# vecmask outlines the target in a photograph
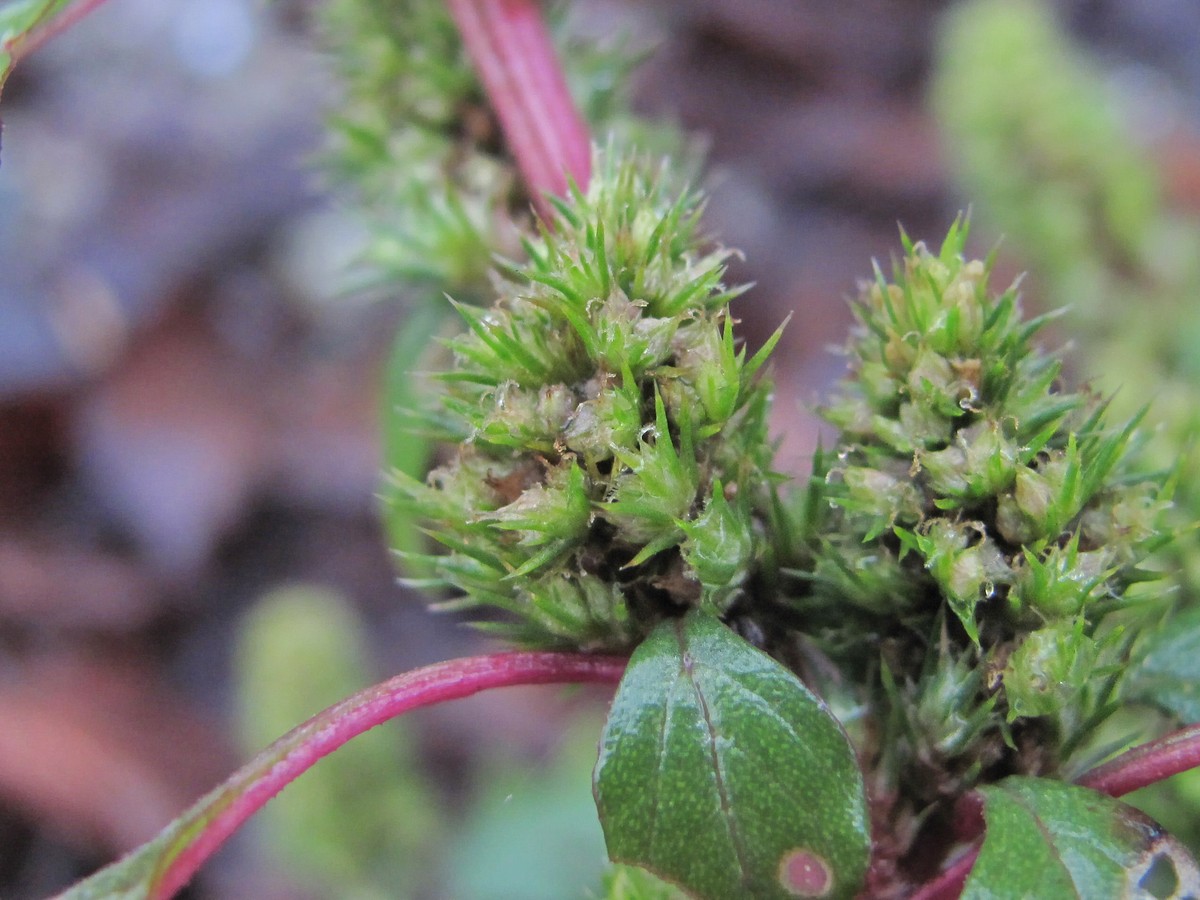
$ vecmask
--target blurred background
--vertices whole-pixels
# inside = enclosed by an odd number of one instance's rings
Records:
[[[360,297],[347,274],[366,237],[353,206],[330,194],[313,163],[340,90],[313,24],[318,0],[113,0],[17,68],[4,91],[0,208],[0,897],[46,897],[148,837],[272,738],[346,692],[405,669],[490,646],[397,585],[376,509],[381,371],[410,297]],[[1200,7],[1190,0],[1011,2],[751,0],[580,0],[575,11],[585,33],[649,35],[652,51],[636,75],[637,108],[702,134],[710,150],[708,228],[744,254],[730,277],[758,285],[737,307],[748,342],[759,344],[790,311],[795,315],[775,356],[780,469],[803,478],[819,431],[810,407],[844,369],[839,355],[856,281],[898,251],[899,230],[936,244],[958,212],[972,205],[973,242],[982,255],[998,245],[997,286],[1024,271],[1027,307],[1070,307],[1055,336],[1075,335],[1074,370],[1136,406],[1153,400],[1161,432],[1178,437],[1194,427],[1200,369],[1200,241]],[[604,854],[588,781],[604,694],[520,689],[433,709],[342,752],[227,847],[186,892],[192,898],[438,897],[527,900],[585,895],[598,887]]]

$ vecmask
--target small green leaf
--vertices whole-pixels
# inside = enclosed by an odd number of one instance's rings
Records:
[[[635,652],[615,698],[601,742],[594,789],[611,858],[642,866],[704,898],[854,897],[862,883],[870,847],[864,786],[852,747],[831,713],[792,673],[744,641],[709,614],[695,610],[682,619],[661,623]]]
[[[980,854],[962,893],[963,900],[994,900],[1040,898],[1092,900],[1099,897],[1166,898],[1195,896],[1200,887],[1200,870],[1186,849],[1152,820],[1134,808],[1092,790],[1047,779],[1013,777],[984,789],[986,833]]]

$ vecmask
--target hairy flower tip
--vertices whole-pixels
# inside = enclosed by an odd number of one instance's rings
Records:
[[[1167,492],[1161,480],[1138,475],[1134,465],[1139,418],[1116,427],[1106,422],[1105,405],[1086,392],[1070,393],[1059,385],[1059,362],[1031,342],[1042,320],[1023,321],[1016,291],[990,292],[988,264],[963,257],[967,226],[959,221],[937,253],[904,238],[905,254],[890,280],[878,269],[855,303],[858,324],[848,348],[852,373],[824,415],[842,429],[836,452],[819,457],[797,530],[804,542],[794,555],[803,582],[793,603],[833,656],[869,672],[883,646],[886,666],[904,690],[946,692],[944,680],[964,667],[988,673],[957,714],[995,737],[989,752],[1005,752],[1024,719],[1037,719],[1070,744],[1107,709],[1129,641],[1111,641],[1118,609],[1121,628],[1131,628],[1158,615],[1162,593],[1146,588],[1145,562],[1164,539]],[[950,660],[933,681],[927,660],[935,647]],[[967,744],[958,740],[915,749],[913,758]]]
[[[702,603],[722,614],[743,597],[751,580],[776,557],[763,546],[766,522],[777,510],[767,430],[768,386],[758,375],[778,335],[751,357],[735,339],[728,304],[740,291],[723,285],[725,250],[708,246],[697,229],[702,204],[697,194],[673,194],[665,171],[648,171],[640,162],[599,156],[590,186],[555,204],[553,221],[526,241],[528,263],[509,265],[495,280],[499,296],[489,309],[457,304],[466,331],[447,342],[456,366],[442,375],[443,393],[423,422],[437,422],[444,437],[465,436],[423,483],[395,472],[393,496],[419,516],[446,553],[421,558],[426,583],[447,586],[464,595],[454,606],[496,606],[512,614],[504,623],[489,625],[528,645],[607,649],[628,648],[656,622]]]

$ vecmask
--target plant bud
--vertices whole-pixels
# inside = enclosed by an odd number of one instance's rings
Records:
[[[1012,487],[1017,475],[1017,449],[1012,441],[1005,437],[996,423],[987,420],[957,431],[954,444],[942,450],[919,453],[918,459],[929,480],[929,488],[939,495],[963,503],[977,501],[994,496]]]
[[[979,696],[983,679],[980,667],[954,655],[939,652],[936,665],[929,674],[922,677],[917,686],[915,702],[910,715],[914,733],[920,736],[920,740],[939,757],[950,758],[968,751],[979,738],[983,727],[987,724],[991,707],[990,703],[980,703]]]
[[[678,523],[688,537],[681,546],[683,558],[691,567],[703,587],[705,601],[721,612],[725,603],[744,581],[749,570],[754,548],[749,516],[735,504],[730,504],[725,498],[723,487],[720,482],[714,482],[712,493],[703,511],[692,521]]]
[[[905,380],[914,403],[930,408],[946,418],[951,418],[961,415],[963,411],[959,404],[959,390],[958,379],[947,358],[922,345]]]
[[[1096,662],[1097,651],[1095,642],[1083,632],[1081,619],[1070,622],[1059,622],[1029,633],[1010,657],[1003,674],[1003,682],[1011,721],[1020,716],[1037,716],[1060,714],[1073,703],[1085,686]]]
[[[1050,478],[1030,468],[1021,468],[1016,474],[1014,490],[1000,498],[997,511],[997,528],[1005,539],[1015,544],[1028,543],[1044,537],[1050,537],[1048,533],[1055,507],[1055,487]]]
[[[497,387],[493,407],[486,415],[474,435],[475,440],[481,440],[495,445],[536,449],[544,453],[551,453],[559,436],[576,408],[576,399],[573,392],[563,384],[555,384],[533,389],[522,389],[514,382],[508,381]]]
[[[958,616],[973,643],[978,643],[978,629],[974,610],[980,601],[994,595],[997,584],[1011,581],[1011,572],[1002,554],[988,535],[982,523],[960,523],[945,519],[928,519],[924,534],[896,529],[905,546],[920,553],[927,569],[941,588],[952,611]]]
[[[645,301],[631,302],[622,292],[614,291],[612,295],[598,304],[596,329],[598,344],[598,362],[611,371],[618,372],[626,368],[636,377],[647,370],[663,363],[670,356],[672,339],[679,325],[675,318],[652,318],[644,314]]]
[[[734,350],[730,320],[726,319],[724,333],[713,323],[703,322],[681,328],[677,337],[677,359],[676,368],[682,378],[691,386],[699,400],[702,417],[695,417],[696,424],[723,426],[735,410],[740,390],[740,364]]]
[[[642,424],[639,397],[629,390],[609,389],[600,391],[597,397],[579,404],[563,432],[563,442],[568,449],[577,453],[590,465],[611,459],[617,450],[635,447]]]
[[[532,547],[554,542],[564,547],[580,540],[586,533],[591,521],[592,511],[586,477],[579,465],[570,464],[552,469],[546,483],[534,485],[526,489],[512,502],[478,518],[499,528],[518,532],[521,543]]]
[[[869,529],[877,534],[896,523],[915,524],[922,516],[921,494],[909,478],[899,477],[877,469],[858,466],[848,466],[842,472],[842,479],[847,489],[847,496],[842,502],[847,509],[880,519],[878,529]]]

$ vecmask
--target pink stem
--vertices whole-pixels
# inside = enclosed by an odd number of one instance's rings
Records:
[[[503,130],[539,214],[545,219],[548,209],[544,194],[565,195],[569,179],[584,188],[590,175],[591,152],[589,132],[569,93],[566,81],[536,0],[446,0]]]
[[[908,900],[956,900],[961,894],[966,881],[979,855],[979,847],[975,846],[967,851],[933,880],[922,886]]]
[[[1078,784],[1114,797],[1118,797],[1196,767],[1200,765],[1200,724],[1189,726],[1155,741],[1134,748],[1084,774],[1077,780]]]
[[[73,25],[102,4],[106,0],[79,0],[61,13],[52,17],[46,25],[35,28],[9,43],[5,49],[13,56],[14,60],[18,60],[37,50],[47,41]]]
[[[408,672],[367,689],[323,711],[276,741],[178,820],[175,844],[164,853],[160,872],[151,881],[149,900],[166,900],[185,885],[195,872],[244,822],[292,780],[352,738],[389,719],[418,708],[468,696],[494,687],[556,683],[617,683],[628,662],[625,658],[549,652],[507,652],[443,662]]]

